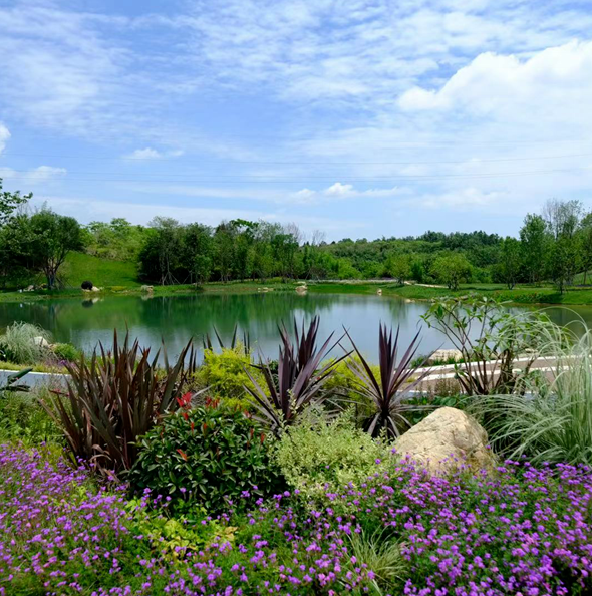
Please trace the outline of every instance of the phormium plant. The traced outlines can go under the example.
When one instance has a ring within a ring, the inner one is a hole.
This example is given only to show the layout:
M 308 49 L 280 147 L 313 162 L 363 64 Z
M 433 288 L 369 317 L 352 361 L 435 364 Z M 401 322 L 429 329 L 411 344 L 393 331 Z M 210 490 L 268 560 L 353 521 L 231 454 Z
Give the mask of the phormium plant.
M 381 324 L 379 328 L 379 367 L 380 375 L 378 379 L 371 367 L 348 334 L 358 358 L 349 360 L 348 364 L 359 381 L 358 392 L 370 402 L 373 410 L 365 425 L 369 433 L 374 436 L 384 429 L 389 437 L 399 436 L 401 426 L 411 426 L 404 413 L 421 408 L 421 406 L 407 400 L 409 394 L 429 373 L 429 369 L 417 374 L 418 367 L 411 364 L 418 348 L 419 331 L 414 337 L 398 360 L 399 327 L 393 339 L 392 328 L 387 330 L 386 325 Z
M 294 345 L 285 326 L 279 328 L 281 341 L 276 374 L 268 362 L 260 362 L 259 369 L 263 372 L 267 393 L 261 386 L 251 372 L 247 371 L 254 388 L 248 386 L 244 387 L 252 397 L 254 406 L 259 413 L 258 418 L 260 422 L 270 427 L 274 432 L 278 432 L 284 425 L 292 424 L 303 410 L 314 403 L 319 403 L 327 397 L 321 390 L 336 365 L 349 354 L 345 354 L 337 359 L 320 364 L 340 340 L 331 345 L 332 332 L 321 346 L 317 348 L 317 336 L 320 319 L 316 316 L 312 319 L 306 331 L 303 322 L 300 333 L 295 319 L 294 321 L 295 343 Z
M 58 423 L 63 431 L 73 458 L 82 460 L 95 467 L 102 472 L 117 472 L 130 469 L 137 456 L 136 438 L 148 432 L 162 416 L 178 407 L 177 398 L 181 396 L 183 386 L 195 367 L 195 358 L 191 342 L 182 350 L 176 363 L 171 366 L 163 349 L 164 368 L 159 368 L 160 349 L 151 361 L 149 349 L 140 349 L 137 339 L 130 345 L 127 333 L 122 345 L 118 343 L 117 335 L 114 331 L 113 350 L 108 351 L 99 343 L 100 357 L 95 350 L 88 363 L 83 354 L 78 362 L 65 364 L 70 376 L 67 385 L 67 393 L 56 392 L 43 404 L 48 412 Z

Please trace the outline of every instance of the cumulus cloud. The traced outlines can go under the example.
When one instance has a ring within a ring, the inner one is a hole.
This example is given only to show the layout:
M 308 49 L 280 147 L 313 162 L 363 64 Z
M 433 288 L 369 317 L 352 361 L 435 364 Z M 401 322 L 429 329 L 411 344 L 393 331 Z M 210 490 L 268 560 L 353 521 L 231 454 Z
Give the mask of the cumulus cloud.
M 533 111 L 540 116 L 542 112 L 552 117 L 551 107 L 556 107 L 562 114 L 569 115 L 574 107 L 580 108 L 592 101 L 592 42 L 581 42 L 575 41 L 556 47 L 547 48 L 526 59 L 521 59 L 514 55 L 501 55 L 488 52 L 479 55 L 468 65 L 457 71 L 443 86 L 436 90 L 414 87 L 402 94 L 399 100 L 400 107 L 407 111 L 426 110 L 445 110 L 462 109 L 477 114 L 501 114 L 510 115 L 518 109 Z

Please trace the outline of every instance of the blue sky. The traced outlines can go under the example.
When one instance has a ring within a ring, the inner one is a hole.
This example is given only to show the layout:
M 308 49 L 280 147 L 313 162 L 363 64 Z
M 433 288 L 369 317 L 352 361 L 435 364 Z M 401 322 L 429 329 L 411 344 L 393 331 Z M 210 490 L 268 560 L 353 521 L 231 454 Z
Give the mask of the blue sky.
M 327 239 L 417 235 L 428 229 L 447 232 L 480 229 L 515 235 L 526 212 L 538 211 L 547 198 L 579 199 L 592 210 L 592 6 L 589 0 L 171 0 L 21 0 L 0 0 L 0 172 L 5 188 L 34 192 L 34 201 L 85 222 L 121 217 L 142 224 L 159 215 L 211 224 L 238 217 L 297 224 L 306 236 L 323 229 Z

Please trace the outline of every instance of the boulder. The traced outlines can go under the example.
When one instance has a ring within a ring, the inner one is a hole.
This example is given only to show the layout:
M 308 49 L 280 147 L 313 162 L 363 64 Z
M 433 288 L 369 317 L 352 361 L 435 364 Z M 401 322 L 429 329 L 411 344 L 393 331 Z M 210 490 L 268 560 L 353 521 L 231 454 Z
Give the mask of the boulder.
M 492 472 L 496 466 L 495 456 L 488 447 L 488 437 L 484 428 L 472 417 L 462 410 L 450 407 L 443 407 L 436 410 L 396 439 L 394 446 L 398 455 L 402 457 L 408 457 L 426 469 L 432 474 L 445 473 L 456 468 L 460 465 L 467 465 L 476 471 L 481 470 Z
M 303 295 L 307 293 L 308 289 L 306 285 L 300 285 L 295 288 L 296 293 Z
M 382 294 L 382 289 L 378 289 L 377 292 L 376 292 L 378 296 L 381 296 Z
M 50 348 L 50 344 L 44 337 L 40 336 L 35 336 L 37 337 L 33 337 L 33 341 L 34 345 L 39 346 L 43 348 Z

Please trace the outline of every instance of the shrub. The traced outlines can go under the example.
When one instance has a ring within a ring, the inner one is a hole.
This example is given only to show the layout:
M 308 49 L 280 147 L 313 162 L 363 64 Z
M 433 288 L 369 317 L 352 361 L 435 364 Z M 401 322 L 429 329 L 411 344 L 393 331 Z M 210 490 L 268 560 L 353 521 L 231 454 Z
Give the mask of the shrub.
M 220 512 L 228 507 L 228 501 L 239 500 L 244 491 L 258 495 L 269 495 L 279 487 L 280 479 L 275 466 L 270 463 L 265 436 L 251 419 L 241 411 L 212 403 L 190 409 L 184 409 L 164 418 L 161 425 L 155 427 L 140 439 L 138 459 L 128 478 L 136 490 L 148 488 L 160 495 L 171 496 L 175 507 L 179 509 L 202 505 L 210 512 Z
M 548 327 L 547 343 L 543 350 L 549 355 L 547 372 L 534 371 L 523 379 L 523 394 L 485 396 L 473 401 L 473 411 L 485 426 L 495 448 L 511 458 L 526 456 L 536 463 L 548 462 L 592 465 L 592 331 L 585 328 L 580 338 L 572 337 L 571 345 L 565 345 L 565 329 Z
M 242 343 L 232 348 L 224 348 L 218 353 L 211 349 L 205 349 L 204 354 L 204 359 L 202 364 L 194 377 L 194 379 L 199 387 L 208 388 L 208 392 L 213 396 L 223 400 L 226 404 L 242 408 L 247 408 L 250 402 L 246 397 L 245 385 L 254 388 L 253 384 L 246 371 L 249 368 L 254 379 L 259 383 L 264 382 L 260 371 L 251 367 L 251 357 L 243 348 Z
M 77 348 L 71 344 L 67 343 L 57 343 L 50 346 L 53 353 L 58 360 L 73 362 L 78 360 L 81 356 L 81 351 Z
M 22 322 L 17 322 L 6 328 L 5 333 L 0 336 L 0 355 L 3 360 L 17 364 L 35 364 L 41 362 L 49 353 L 49 349 L 47 345 L 51 337 L 47 331 L 36 325 Z
M 285 432 L 274 448 L 274 458 L 290 486 L 299 490 L 305 499 L 316 499 L 328 492 L 336 492 L 350 482 L 357 486 L 377 470 L 377 461 L 389 461 L 390 451 L 386 444 L 376 441 L 367 433 L 355 427 L 350 412 L 342 415 L 331 422 L 321 415 L 308 411 L 299 421 Z
M 112 352 L 106 350 L 99 343 L 100 357 L 94 352 L 89 362 L 82 356 L 78 363 L 65 363 L 71 378 L 67 382 L 67 391 L 65 395 L 58 392 L 41 403 L 60 426 L 67 441 L 72 457 L 75 461 L 82 460 L 104 474 L 130 469 L 137 456 L 136 442 L 138 437 L 144 434 L 166 413 L 176 409 L 187 379 L 194 372 L 194 358 L 190 343 L 181 352 L 175 365 L 171 366 L 164 352 L 164 371 L 159 366 L 160 350 L 150 362 L 150 349 L 140 350 L 137 339 L 130 346 L 127 334 L 121 345 L 115 332 Z
M 39 403 L 37 396 L 30 393 L 10 392 L 0 396 L 0 441 L 21 442 L 28 446 L 35 446 L 44 441 L 61 439 L 60 429 Z

